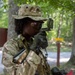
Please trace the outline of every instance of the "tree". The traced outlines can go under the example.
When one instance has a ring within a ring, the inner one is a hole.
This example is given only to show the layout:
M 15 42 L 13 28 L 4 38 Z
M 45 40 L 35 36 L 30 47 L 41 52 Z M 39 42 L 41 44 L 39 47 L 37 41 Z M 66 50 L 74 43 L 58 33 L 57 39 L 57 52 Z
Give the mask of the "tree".
M 71 59 L 69 60 L 71 60 L 73 64 L 75 64 L 75 60 L 74 62 L 75 56 L 75 18 L 74 16 L 73 25 L 73 43 L 72 52 Z
M 70 60 L 63 66 L 64 70 L 65 68 L 68 72 L 71 68 L 74 72 L 75 75 L 75 18 L 74 16 L 73 23 L 73 37 L 72 46 L 72 50 Z
M 18 10 L 18 7 L 14 2 L 13 0 L 9 0 L 8 4 L 9 2 L 8 6 L 9 4 L 9 12 L 8 13 L 9 17 L 9 21 L 8 34 L 8 39 L 10 39 L 14 37 L 16 37 L 15 28 L 14 30 L 15 27 L 14 22 L 14 18 L 12 16 L 14 13 L 15 15 Z

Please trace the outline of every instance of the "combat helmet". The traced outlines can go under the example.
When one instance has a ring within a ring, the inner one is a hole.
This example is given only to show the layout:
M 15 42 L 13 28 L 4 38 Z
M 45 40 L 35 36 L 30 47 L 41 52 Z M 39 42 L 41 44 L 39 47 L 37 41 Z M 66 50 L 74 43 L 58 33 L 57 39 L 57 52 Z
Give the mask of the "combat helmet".
M 40 7 L 28 4 L 24 4 L 22 5 L 21 5 L 18 11 L 18 14 L 17 15 L 13 15 L 14 18 L 17 19 L 30 18 L 36 21 L 40 21 L 40 20 L 44 21 L 47 20 L 47 19 L 43 17 L 41 11 Z

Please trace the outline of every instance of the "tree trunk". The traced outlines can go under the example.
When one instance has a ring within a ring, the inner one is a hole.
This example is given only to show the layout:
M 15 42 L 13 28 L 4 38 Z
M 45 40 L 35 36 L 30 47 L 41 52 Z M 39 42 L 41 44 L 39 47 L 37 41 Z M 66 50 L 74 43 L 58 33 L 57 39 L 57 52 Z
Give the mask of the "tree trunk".
M 74 16 L 73 25 L 73 40 L 72 51 L 70 60 L 74 65 L 75 63 L 75 18 Z
M 15 29 L 14 31 L 15 27 L 14 22 L 14 17 L 13 19 L 12 15 L 17 13 L 18 9 L 17 5 L 15 3 L 14 5 L 14 0 L 9 0 L 9 6 L 8 15 L 9 21 L 8 25 L 9 23 L 8 28 L 8 37 L 6 38 L 10 39 L 15 37 L 16 36 Z
M 61 35 L 61 28 L 63 21 L 63 13 L 59 15 L 59 20 L 60 20 L 57 32 L 57 37 L 60 37 Z

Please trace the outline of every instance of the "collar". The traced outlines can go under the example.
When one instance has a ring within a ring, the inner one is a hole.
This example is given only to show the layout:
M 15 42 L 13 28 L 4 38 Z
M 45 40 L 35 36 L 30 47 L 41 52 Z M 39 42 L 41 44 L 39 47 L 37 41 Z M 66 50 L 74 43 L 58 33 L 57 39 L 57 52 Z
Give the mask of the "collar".
M 19 40 L 20 38 L 19 43 L 20 47 L 22 44 L 26 47 L 29 48 L 27 47 L 31 45 L 33 40 L 32 41 L 32 37 L 28 42 L 25 37 L 22 36 L 22 34 L 19 34 L 18 37 Z
M 18 39 L 19 37 L 22 41 L 25 40 L 25 36 L 24 38 L 20 33 L 18 36 Z

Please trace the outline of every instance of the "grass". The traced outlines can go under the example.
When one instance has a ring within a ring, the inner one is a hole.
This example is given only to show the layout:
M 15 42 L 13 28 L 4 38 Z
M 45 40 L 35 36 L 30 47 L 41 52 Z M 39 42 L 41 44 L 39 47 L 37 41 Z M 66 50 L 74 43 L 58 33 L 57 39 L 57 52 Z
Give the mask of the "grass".
M 72 51 L 72 47 L 61 45 L 60 50 L 62 52 L 71 52 Z M 57 46 L 54 44 L 55 45 L 49 44 L 47 48 L 47 51 L 56 52 L 57 52 Z

